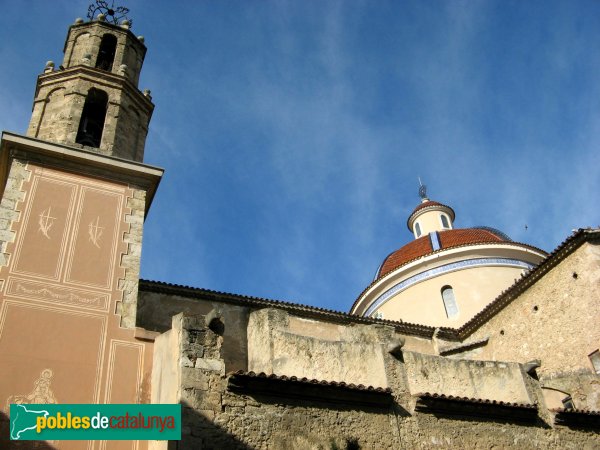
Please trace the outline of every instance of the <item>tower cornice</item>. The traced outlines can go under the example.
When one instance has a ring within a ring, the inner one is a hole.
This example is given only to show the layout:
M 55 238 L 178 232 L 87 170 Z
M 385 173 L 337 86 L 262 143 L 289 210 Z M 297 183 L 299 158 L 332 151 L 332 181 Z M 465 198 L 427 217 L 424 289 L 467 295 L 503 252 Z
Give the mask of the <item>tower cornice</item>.
M 118 90 L 125 92 L 138 103 L 138 107 L 143 107 L 148 115 L 148 119 L 150 119 L 155 105 L 153 103 L 149 95 L 139 90 L 126 76 L 100 70 L 84 65 L 80 65 L 69 68 L 40 74 L 37 81 L 35 97 L 37 98 L 40 88 L 66 82 L 73 80 L 81 80 L 88 81 L 97 85 Z
M 97 153 L 63 144 L 53 143 L 5 131 L 2 134 L 0 146 L 0 190 L 6 185 L 7 170 L 12 159 L 18 159 L 32 161 L 50 167 L 56 167 L 83 174 L 137 186 L 145 189 L 147 193 L 145 200 L 145 214 L 147 214 L 165 169 L 134 161 Z
M 138 42 L 140 46 L 143 49 L 144 57 L 147 50 L 143 38 L 137 36 L 133 33 L 129 27 L 122 25 L 117 25 L 113 24 L 103 21 L 97 20 L 92 21 L 85 21 L 77 22 L 69 26 L 69 32 L 65 41 L 63 49 L 63 52 L 66 52 L 68 46 L 70 33 L 79 29 L 91 28 L 92 27 L 106 28 L 112 31 L 127 34 Z

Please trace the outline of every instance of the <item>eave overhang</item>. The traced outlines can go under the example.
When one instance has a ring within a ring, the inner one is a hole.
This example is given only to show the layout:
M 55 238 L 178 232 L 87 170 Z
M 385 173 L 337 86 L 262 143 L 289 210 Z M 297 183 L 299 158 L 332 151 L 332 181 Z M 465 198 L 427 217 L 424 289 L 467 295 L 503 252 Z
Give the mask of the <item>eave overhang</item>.
M 7 179 L 9 167 L 12 159 L 19 159 L 32 162 L 51 167 L 137 186 L 146 190 L 145 217 L 148 212 L 164 171 L 162 168 L 115 157 L 100 154 L 83 149 L 71 147 L 66 145 L 53 143 L 4 131 L 2 134 L 0 146 L 0 195 L 3 194 Z

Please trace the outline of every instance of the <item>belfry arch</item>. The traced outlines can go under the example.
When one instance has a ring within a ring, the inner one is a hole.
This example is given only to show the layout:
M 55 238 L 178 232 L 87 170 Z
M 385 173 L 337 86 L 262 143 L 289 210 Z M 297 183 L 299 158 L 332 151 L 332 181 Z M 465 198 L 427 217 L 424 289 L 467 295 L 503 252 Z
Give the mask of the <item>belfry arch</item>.
M 78 130 L 76 139 L 76 143 L 91 147 L 99 148 L 102 138 L 108 103 L 108 95 L 102 90 L 91 88 L 88 92 L 84 105 Z
M 101 42 L 99 50 L 96 61 L 96 68 L 107 71 L 111 71 L 112 69 L 115 57 L 117 44 L 117 38 L 113 35 L 109 33 L 103 35 Z

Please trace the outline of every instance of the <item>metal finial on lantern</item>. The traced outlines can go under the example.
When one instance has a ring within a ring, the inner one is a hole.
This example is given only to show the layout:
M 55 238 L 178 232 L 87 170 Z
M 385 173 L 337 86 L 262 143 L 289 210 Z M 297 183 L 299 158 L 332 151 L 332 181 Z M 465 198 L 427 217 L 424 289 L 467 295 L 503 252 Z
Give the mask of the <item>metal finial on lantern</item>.
M 419 195 L 422 200 L 428 199 L 427 198 L 427 194 L 426 189 L 427 189 L 426 185 L 422 184 L 420 177 L 418 177 L 420 187 L 419 188 Z
M 97 0 L 88 7 L 88 12 L 87 16 L 91 21 L 96 17 L 97 13 L 103 14 L 107 22 L 119 25 L 124 20 L 128 21 L 129 27 L 130 29 L 132 25 L 132 20 L 126 16 L 131 11 L 127 8 L 122 6 L 115 6 L 114 0 L 109 1 L 103 0 Z

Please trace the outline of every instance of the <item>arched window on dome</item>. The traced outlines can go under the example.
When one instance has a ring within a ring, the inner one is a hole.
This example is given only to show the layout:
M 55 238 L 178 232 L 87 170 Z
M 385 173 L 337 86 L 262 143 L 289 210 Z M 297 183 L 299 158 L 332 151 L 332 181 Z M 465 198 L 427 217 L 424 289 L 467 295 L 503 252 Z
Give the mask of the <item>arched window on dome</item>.
M 415 223 L 415 233 L 417 238 L 421 236 L 421 228 L 419 222 Z
M 458 309 L 452 286 L 447 285 L 441 288 L 441 294 L 443 301 L 446 313 L 448 318 L 455 318 L 458 314 Z
M 441 214 L 441 222 L 443 227 L 447 229 L 450 229 L 450 227 L 447 216 L 443 214 Z

